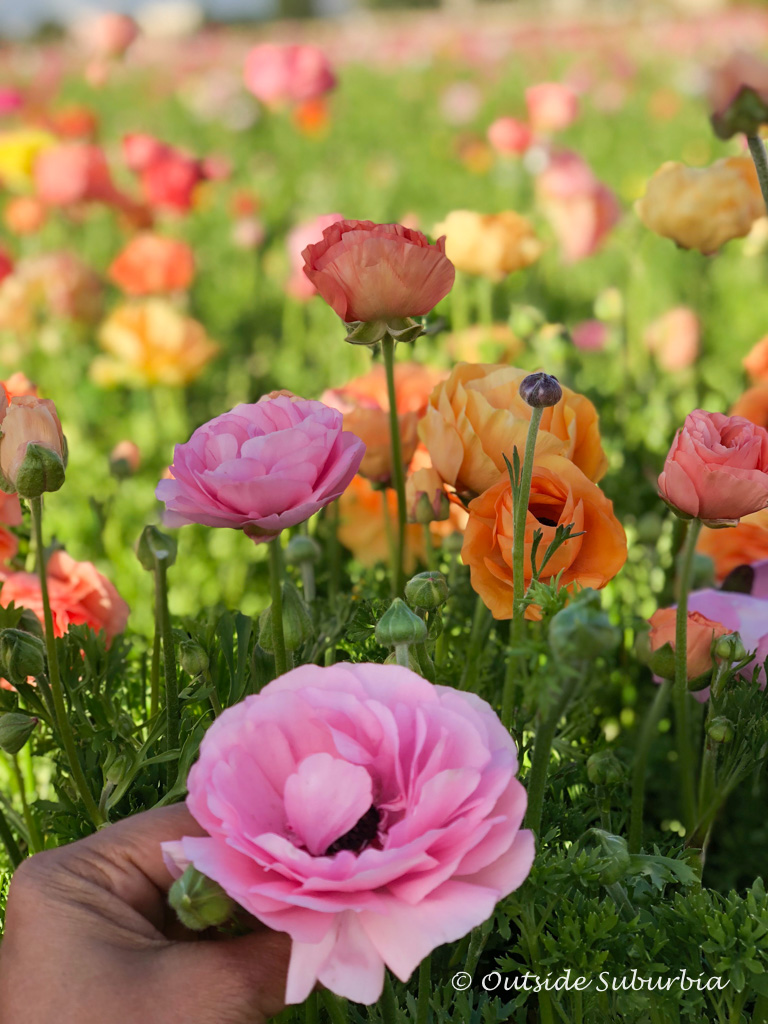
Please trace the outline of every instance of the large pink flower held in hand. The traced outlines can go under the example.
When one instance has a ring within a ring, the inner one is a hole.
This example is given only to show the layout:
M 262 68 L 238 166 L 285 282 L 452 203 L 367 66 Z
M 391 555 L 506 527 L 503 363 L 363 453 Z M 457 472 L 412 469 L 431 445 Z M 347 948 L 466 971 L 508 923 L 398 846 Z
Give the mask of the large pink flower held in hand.
M 209 836 L 163 844 L 166 861 L 176 874 L 191 863 L 267 926 L 290 934 L 293 940 L 286 995 L 288 1004 L 305 1000 L 318 981 L 335 993 L 368 1005 L 382 993 L 385 964 L 403 981 L 437 945 L 459 939 L 490 916 L 498 900 L 521 885 L 535 857 L 533 832 L 520 829 L 526 807 L 526 792 L 516 778 L 517 752 L 513 741 L 490 706 L 476 695 L 433 685 L 406 668 L 373 664 L 342 664 L 327 668 L 306 665 L 289 672 L 218 718 L 204 737 L 199 759 L 189 774 L 187 807 Z
M 343 493 L 356 473 L 365 451 L 365 445 L 354 433 L 342 430 L 343 414 L 321 403 L 279 394 L 252 404 L 242 404 L 198 428 L 186 444 L 176 445 L 170 478 L 159 482 L 155 495 L 166 504 L 165 525 L 173 527 L 193 523 L 241 529 L 257 543 L 274 539 L 283 529 L 303 522 Z

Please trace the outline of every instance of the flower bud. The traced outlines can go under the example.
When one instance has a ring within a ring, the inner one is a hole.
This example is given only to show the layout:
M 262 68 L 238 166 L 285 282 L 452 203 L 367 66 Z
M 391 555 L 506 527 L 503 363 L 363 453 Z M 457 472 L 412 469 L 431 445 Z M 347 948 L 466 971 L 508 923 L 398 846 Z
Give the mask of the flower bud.
M 146 571 L 154 571 L 157 560 L 165 563 L 166 567 L 173 565 L 176 559 L 177 547 L 176 541 L 168 535 L 163 533 L 156 527 L 148 524 L 144 529 L 139 539 L 136 551 L 138 559 Z
M 231 917 L 236 905 L 219 884 L 203 875 L 191 864 L 172 885 L 168 895 L 169 903 L 184 926 L 192 930 L 201 931 L 207 928 L 222 925 Z
M 124 440 L 117 443 L 109 455 L 109 467 L 111 475 L 116 479 L 121 480 L 129 478 L 138 471 L 141 460 L 140 451 L 137 445 L 129 440 Z
M 25 454 L 17 468 L 13 482 L 15 489 L 20 496 L 27 499 L 40 497 L 43 493 L 56 491 L 63 485 L 65 478 L 65 468 L 63 459 L 59 454 L 42 444 L 30 443 L 26 446 Z
M 716 716 L 711 720 L 707 726 L 707 734 L 712 741 L 718 743 L 726 743 L 732 741 L 734 734 L 734 727 L 732 722 L 724 716 Z
M 519 387 L 519 394 L 527 404 L 533 408 L 541 408 L 555 406 L 562 399 L 562 389 L 556 377 L 542 372 L 538 372 L 529 375 L 524 378 Z
M 393 647 L 404 644 L 411 644 L 423 642 L 427 635 L 427 629 L 423 620 L 409 608 L 401 598 L 395 598 L 376 626 L 375 633 L 376 641 L 383 647 Z
M 320 559 L 322 552 L 320 545 L 311 536 L 299 534 L 293 537 L 289 542 L 285 549 L 285 559 L 287 564 L 292 565 L 300 565 L 307 562 L 315 565 Z
M 413 576 L 405 585 L 405 598 L 412 607 L 430 610 L 436 609 L 447 601 L 449 594 L 448 584 L 443 574 L 437 571 L 426 571 Z
M 675 676 L 675 652 L 671 642 L 666 642 L 662 646 L 651 652 L 648 664 L 653 674 L 663 679 L 673 680 Z
M 610 885 L 621 880 L 626 874 L 630 866 L 631 859 L 625 839 L 598 828 L 592 828 L 587 831 L 587 841 L 589 845 L 597 854 L 597 869 L 599 882 L 604 885 Z
M 17 754 L 27 742 L 38 722 L 38 718 L 17 712 L 9 712 L 0 716 L 0 750 L 11 755 Z
M 179 646 L 179 658 L 182 669 L 191 676 L 195 677 L 201 675 L 208 669 L 209 663 L 209 659 L 207 653 L 199 643 L 192 639 L 184 639 Z
M 44 645 L 41 639 L 22 630 L 8 627 L 0 632 L 0 665 L 5 676 L 15 685 L 25 682 L 29 676 L 38 677 L 45 671 Z
M 417 470 L 410 474 L 406 482 L 406 508 L 409 521 L 425 525 L 435 521 L 441 521 L 448 518 L 450 511 L 450 503 L 448 497 L 443 488 L 443 482 L 437 471 L 429 467 Z
M 586 589 L 567 606 L 554 615 L 549 626 L 549 641 L 553 652 L 558 658 L 582 660 L 590 660 L 600 655 L 612 652 L 620 643 L 621 633 L 617 626 L 612 625 L 606 613 L 602 610 L 600 594 L 591 589 Z
M 13 397 L 1 417 L 0 452 L 0 473 L 5 490 L 16 491 L 24 498 L 38 498 L 45 492 L 58 490 L 64 482 L 66 459 L 66 444 L 53 401 L 26 395 Z
M 589 757 L 586 764 L 588 779 L 594 786 L 615 786 L 620 784 L 625 776 L 624 766 L 610 750 L 602 750 L 596 752 Z
M 130 773 L 134 769 L 135 759 L 132 754 L 125 752 L 116 757 L 104 774 L 107 781 L 115 786 L 119 785 Z
M 311 616 L 297 588 L 290 582 L 282 583 L 282 614 L 285 648 L 287 652 L 292 652 L 303 646 L 314 634 Z M 274 653 L 272 617 L 274 607 L 271 605 L 261 613 L 259 620 L 259 645 L 269 653 Z
M 738 662 L 746 658 L 747 653 L 740 636 L 738 632 L 733 632 L 718 638 L 715 643 L 713 651 L 715 656 L 730 663 Z

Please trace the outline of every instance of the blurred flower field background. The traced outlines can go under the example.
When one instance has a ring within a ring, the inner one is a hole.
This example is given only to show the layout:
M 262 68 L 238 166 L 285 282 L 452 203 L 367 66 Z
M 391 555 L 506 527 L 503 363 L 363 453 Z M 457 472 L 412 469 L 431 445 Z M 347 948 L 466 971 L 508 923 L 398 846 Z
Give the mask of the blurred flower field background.
M 709 123 L 709 75 L 736 51 L 768 52 L 768 12 L 760 6 L 681 14 L 670 10 L 550 19 L 488 5 L 471 13 L 413 12 L 235 28 L 210 25 L 176 38 L 77 30 L 56 39 L 3 43 L 0 79 L 0 377 L 12 393 L 53 399 L 69 446 L 66 484 L 45 499 L 46 538 L 74 560 L 92 562 L 128 604 L 130 646 L 91 649 L 78 631 L 71 635 L 106 673 L 125 718 L 108 723 L 114 755 L 140 748 L 154 628 L 154 582 L 135 552 L 145 525 L 164 526 L 155 488 L 193 429 L 236 406 L 282 389 L 338 407 L 352 431 L 351 409 L 387 407 L 381 357 L 364 344 L 345 344 L 344 326 L 303 275 L 301 251 L 339 218 L 403 224 L 445 242 L 457 279 L 414 342 L 397 345 L 396 365 L 416 361 L 429 371 L 401 369 L 403 393 L 412 380 L 412 405 L 398 410 L 418 465 L 416 426 L 433 388 L 461 361 L 545 371 L 594 404 L 607 465 L 601 487 L 627 537 L 627 562 L 602 591 L 602 608 L 621 639 L 617 652 L 593 657 L 555 746 L 541 834 L 549 845 L 526 884 L 541 894 L 501 910 L 473 949 L 488 968 L 596 971 L 652 964 L 729 975 L 728 995 L 694 994 L 649 1006 L 647 995 L 626 993 L 586 1006 L 565 995 L 559 1008 L 521 996 L 456 995 L 436 985 L 432 1020 L 763 1021 L 768 999 L 768 907 L 760 887 L 768 841 L 763 731 L 753 726 L 706 856 L 703 880 L 679 808 L 671 711 L 662 716 L 647 768 L 645 864 L 631 875 L 640 924 L 605 896 L 610 872 L 576 853 L 580 835 L 592 825 L 609 835 L 627 833 L 632 755 L 656 691 L 650 667 L 634 655 L 656 610 L 673 605 L 681 527 L 660 499 L 657 479 L 675 433 L 692 409 L 738 415 L 768 427 L 768 362 L 759 344 L 768 333 L 768 220 L 742 135 L 720 140 Z M 167 582 L 176 639 L 194 638 L 208 651 L 219 696 L 241 696 L 260 673 L 256 619 L 270 603 L 268 544 L 252 545 L 240 531 L 194 525 L 172 532 L 179 548 Z M 385 660 L 372 632 L 390 597 L 387 532 L 370 471 L 309 526 L 323 550 L 316 584 L 336 618 L 318 628 L 306 659 Z M 436 681 L 475 691 L 497 706 L 509 637 L 508 615 L 483 618 L 454 534 L 464 523 L 454 512 L 449 522 L 432 523 L 428 554 L 422 525 L 409 525 L 406 573 L 439 568 L 451 583 L 450 642 Z M 50 846 L 85 835 L 91 826 L 54 787 L 51 743 L 19 754 L 23 782 L 36 796 Z M 752 516 L 754 536 L 735 530 L 706 531 L 693 565 L 693 590 L 714 587 L 734 567 L 768 557 L 767 527 Z M 123 775 L 112 819 L 152 806 L 173 783 L 160 762 Z M 35 569 L 29 520 L 2 519 L 6 577 Z M 327 65 L 262 74 L 272 51 L 255 48 L 300 44 L 318 48 Z M 181 682 L 185 727 L 199 744 L 206 719 L 193 672 Z M 21 822 L 19 782 L 10 759 L 0 762 L 1 808 Z M 692 182 L 658 178 L 667 161 L 714 170 Z M 526 651 L 546 671 L 546 636 L 535 632 Z M 512 731 L 529 766 L 532 718 Z M 620 767 L 589 769 L 586 759 L 606 750 Z M 110 801 L 122 778 L 114 770 L 104 783 Z M 197 752 L 193 743 L 181 753 L 185 771 Z M 401 1017 L 414 1009 L 398 985 Z M 449 950 L 439 983 L 449 983 Z

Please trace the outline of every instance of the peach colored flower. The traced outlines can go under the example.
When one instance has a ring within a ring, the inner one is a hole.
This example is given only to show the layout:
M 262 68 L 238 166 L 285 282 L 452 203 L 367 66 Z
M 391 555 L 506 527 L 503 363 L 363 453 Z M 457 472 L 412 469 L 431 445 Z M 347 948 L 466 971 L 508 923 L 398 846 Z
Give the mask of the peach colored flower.
M 570 460 L 558 455 L 543 455 L 535 462 L 525 528 L 524 583 L 528 585 L 532 577 L 531 554 L 535 531 L 541 530 L 543 536 L 539 549 L 539 558 L 553 539 L 558 525 L 575 524 L 574 532 L 583 534 L 569 540 L 557 550 L 544 569 L 542 578 L 546 583 L 562 572 L 561 585 L 571 589 L 575 586 L 602 588 L 617 574 L 627 559 L 627 544 L 624 530 L 614 514 L 612 503 Z M 513 503 L 510 479 L 506 476 L 469 503 L 469 518 L 465 529 L 461 560 L 469 566 L 472 587 L 497 619 L 508 619 L 513 617 Z M 526 608 L 526 618 L 540 618 L 540 612 L 534 605 Z
M 496 214 L 482 214 L 467 210 L 453 210 L 435 229 L 435 234 L 445 235 L 445 252 L 456 268 L 464 272 L 486 277 L 493 281 L 500 281 L 507 275 L 526 268 L 538 260 L 543 248 L 530 221 L 513 211 L 506 211 Z
M 6 227 L 12 234 L 23 236 L 35 234 L 41 229 L 46 219 L 46 209 L 44 204 L 38 199 L 32 196 L 15 196 L 10 199 L 5 208 L 3 218 Z
M 741 417 L 694 410 L 676 434 L 658 481 L 660 497 L 676 511 L 689 518 L 698 518 L 708 525 L 735 525 L 740 518 L 768 506 L 768 431 Z
M 138 296 L 183 291 L 189 287 L 194 277 L 195 265 L 193 252 L 185 242 L 149 233 L 143 233 L 134 237 L 113 261 L 108 270 L 109 278 L 129 296 Z
M 757 342 L 746 356 L 742 359 L 742 365 L 752 380 L 756 382 L 763 382 L 768 383 L 768 334 Z M 731 414 L 746 415 L 743 413 L 733 413 Z
M 455 367 L 449 377 L 432 391 L 425 415 L 419 425 L 419 435 L 429 451 L 432 462 L 444 481 L 463 493 L 480 494 L 507 473 L 503 455 L 511 460 L 514 448 L 524 451 L 531 409 L 518 394 L 518 387 L 529 371 L 495 364 L 468 365 L 462 363 Z M 563 386 L 563 397 L 557 405 L 544 410 L 537 441 L 537 455 L 564 454 L 592 480 L 600 480 L 607 468 L 607 460 L 601 444 L 597 412 L 589 399 Z
M 102 58 L 113 58 L 122 56 L 136 39 L 139 32 L 136 22 L 127 15 L 108 11 L 88 15 L 75 24 L 74 31 L 77 41 L 93 55 Z
M 37 397 L 37 389 L 35 384 L 27 378 L 23 372 L 17 371 L 4 381 L 0 382 L 4 387 L 9 399 L 18 396 L 32 396 Z
M 529 87 L 525 91 L 525 99 L 530 123 L 534 133 L 549 134 L 564 130 L 575 121 L 579 113 L 579 98 L 571 87 L 562 83 L 546 82 Z
M 700 322 L 694 311 L 687 307 L 681 306 L 670 310 L 652 322 L 646 329 L 644 336 L 645 345 L 654 356 L 661 367 L 670 372 L 680 371 L 693 365 L 698 357 L 700 349 Z
M 736 566 L 752 564 L 768 558 L 768 509 L 763 509 L 743 517 L 735 527 L 728 529 L 702 529 L 696 549 L 711 558 L 714 562 L 716 579 L 723 580 Z
M 47 562 L 48 584 L 55 636 L 63 636 L 72 625 L 86 624 L 96 631 L 104 630 L 108 641 L 125 630 L 129 613 L 128 607 L 109 580 L 104 577 L 91 562 L 77 562 L 63 550 L 56 550 Z M 38 576 L 34 573 L 16 572 L 5 575 L 0 592 L 0 606 L 7 607 L 12 602 L 33 612 L 43 625 L 43 605 Z
M 109 355 L 96 358 L 90 368 L 94 380 L 103 386 L 122 384 L 133 387 L 164 385 L 183 386 L 195 379 L 218 350 L 218 346 L 211 342 L 202 324 L 180 312 L 165 299 L 151 298 L 116 308 L 102 325 L 99 334 L 99 344 Z
M 62 462 L 66 462 L 66 445 L 54 402 L 28 395 L 13 397 L 5 408 L 0 407 L 0 473 L 11 490 L 15 491 L 20 468 L 27 454 L 28 445 L 34 444 L 51 450 Z
M 712 654 L 712 646 L 715 639 L 732 632 L 719 622 L 714 621 L 697 611 L 689 611 L 687 618 L 687 680 L 694 680 L 712 671 L 715 666 L 715 661 Z M 677 612 L 676 608 L 664 608 L 656 611 L 650 620 L 651 628 L 649 638 L 652 652 L 656 651 L 668 643 L 674 652 L 676 648 L 676 626 Z
M 108 203 L 119 202 L 121 197 L 114 185 L 104 153 L 97 145 L 80 142 L 67 142 L 45 150 L 38 156 L 34 168 L 34 176 L 36 195 L 41 202 L 49 206 L 67 206 L 75 203 L 100 201 Z
M 114 470 L 119 467 L 124 466 L 130 475 L 137 472 L 141 463 L 141 453 L 139 448 L 136 443 L 128 439 L 119 442 L 115 445 L 110 453 L 109 459 L 110 465 Z
M 487 130 L 487 138 L 494 150 L 503 155 L 521 155 L 529 149 L 533 141 L 533 134 L 528 124 L 511 117 L 501 117 L 494 121 Z
M 768 379 L 761 381 L 745 391 L 734 404 L 730 411 L 730 415 L 742 417 L 759 426 L 768 429 Z

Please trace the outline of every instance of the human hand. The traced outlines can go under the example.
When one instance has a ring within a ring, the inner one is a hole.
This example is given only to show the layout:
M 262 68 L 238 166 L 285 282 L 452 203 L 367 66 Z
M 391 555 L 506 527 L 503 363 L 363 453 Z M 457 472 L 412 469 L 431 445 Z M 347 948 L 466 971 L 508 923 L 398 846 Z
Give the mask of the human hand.
M 241 938 L 205 938 L 181 928 L 165 897 L 173 880 L 163 862 L 160 843 L 187 835 L 204 834 L 183 804 L 149 811 L 110 826 L 84 840 L 34 856 L 21 865 L 12 879 L 0 958 L 0 1024 L 259 1024 L 282 1009 L 290 944 L 289 936 L 262 928 Z

